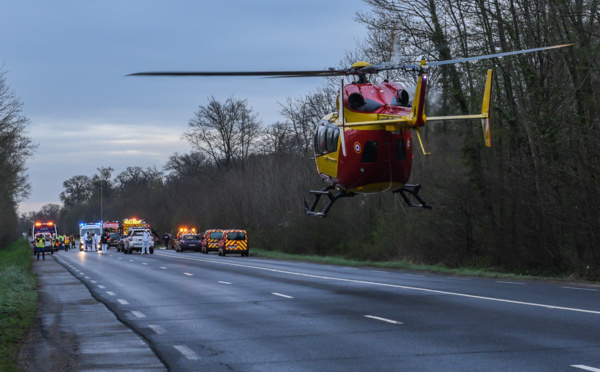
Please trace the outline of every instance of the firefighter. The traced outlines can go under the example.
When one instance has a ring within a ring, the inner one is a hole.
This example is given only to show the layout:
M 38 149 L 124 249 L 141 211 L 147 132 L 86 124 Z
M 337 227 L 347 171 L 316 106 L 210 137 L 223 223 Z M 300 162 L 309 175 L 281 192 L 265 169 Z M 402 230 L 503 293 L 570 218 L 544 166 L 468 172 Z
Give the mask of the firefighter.
M 63 235 L 64 241 L 64 250 L 67 251 L 69 250 L 70 244 L 70 238 L 68 234 L 64 234 L 66 235 Z
M 43 258 L 44 261 L 45 259 L 45 240 L 42 234 L 38 234 L 36 238 L 36 244 L 37 250 L 36 248 L 37 254 L 37 260 L 39 261 L 41 251 Z

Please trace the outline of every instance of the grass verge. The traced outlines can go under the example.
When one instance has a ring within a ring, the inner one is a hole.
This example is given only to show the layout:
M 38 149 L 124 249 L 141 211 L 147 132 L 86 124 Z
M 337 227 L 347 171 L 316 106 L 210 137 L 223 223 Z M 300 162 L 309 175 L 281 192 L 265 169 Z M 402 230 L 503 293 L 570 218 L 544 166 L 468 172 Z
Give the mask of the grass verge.
M 472 276 L 492 278 L 535 280 L 552 280 L 574 282 L 584 282 L 570 277 L 552 277 L 537 275 L 529 275 L 513 273 L 508 273 L 499 271 L 494 268 L 485 267 L 481 268 L 473 267 L 467 267 L 451 268 L 440 265 L 423 265 L 415 264 L 405 261 L 387 261 L 383 262 L 375 261 L 364 261 L 354 260 L 338 257 L 290 254 L 276 251 L 270 251 L 254 248 L 250 250 L 252 256 L 277 259 L 304 261 L 333 265 L 359 267 L 367 267 L 421 271 L 451 275 L 466 276 Z
M 37 308 L 38 295 L 36 290 L 37 286 L 35 276 L 31 271 L 32 261 L 31 256 L 32 252 L 29 243 L 23 239 L 0 249 L 0 371 L 19 371 L 18 364 L 18 353 L 27 331 L 35 316 Z

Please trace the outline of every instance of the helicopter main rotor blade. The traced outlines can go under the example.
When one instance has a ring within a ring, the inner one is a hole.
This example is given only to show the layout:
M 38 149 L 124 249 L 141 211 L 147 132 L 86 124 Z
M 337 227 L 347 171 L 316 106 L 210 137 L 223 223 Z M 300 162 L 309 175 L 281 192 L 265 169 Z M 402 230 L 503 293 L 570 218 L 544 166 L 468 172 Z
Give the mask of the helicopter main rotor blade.
M 494 58 L 522 54 L 529 53 L 546 50 L 560 48 L 570 46 L 575 44 L 562 44 L 564 45 L 559 45 L 544 47 L 515 51 L 486 55 L 471 57 L 449 60 L 442 61 L 426 62 L 426 66 L 434 66 L 465 62 L 469 61 Z
M 163 72 L 159 71 L 155 72 L 142 72 L 130 74 L 126 76 L 252 76 L 275 77 L 280 77 L 284 78 L 293 77 L 319 77 L 342 76 L 352 75 L 356 74 L 351 70 L 319 70 L 297 71 L 234 71 L 212 72 L 177 71 L 169 72 Z
M 423 65 L 421 63 L 411 64 L 397 64 L 388 62 L 356 68 L 335 69 L 331 68 L 325 70 L 275 71 L 224 71 L 220 72 L 210 71 L 174 71 L 170 72 L 166 71 L 146 72 L 133 73 L 126 76 L 229 76 L 251 76 L 277 78 L 312 77 L 329 77 L 358 75 L 375 74 L 381 71 L 402 69 L 409 70 L 413 70 L 423 66 L 435 66 L 502 57 L 513 55 L 528 53 L 570 46 L 575 44 L 564 44 L 559 45 L 493 54 L 449 60 L 428 62 Z

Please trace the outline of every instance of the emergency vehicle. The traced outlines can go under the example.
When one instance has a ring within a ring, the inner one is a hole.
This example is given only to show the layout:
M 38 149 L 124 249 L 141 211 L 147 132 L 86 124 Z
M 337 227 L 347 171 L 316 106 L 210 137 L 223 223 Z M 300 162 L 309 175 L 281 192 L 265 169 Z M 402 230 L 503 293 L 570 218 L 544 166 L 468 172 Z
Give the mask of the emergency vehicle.
M 119 232 L 119 222 L 117 221 L 103 221 L 102 224 L 103 231 L 108 230 L 109 233 L 115 233 Z
M 97 245 L 96 249 L 99 249 L 100 245 L 99 243 L 101 235 L 103 231 L 103 226 L 102 222 L 97 222 L 93 223 L 80 223 L 79 228 L 80 226 L 80 251 L 83 251 L 85 247 L 84 239 L 87 232 L 92 233 L 97 237 Z
M 124 235 L 128 235 L 129 229 L 135 227 L 146 228 L 150 229 L 150 225 L 143 220 L 134 218 L 130 218 L 132 219 L 125 219 L 123 222 L 123 230 L 122 234 Z
M 219 256 L 225 256 L 229 253 L 238 253 L 242 256 L 248 256 L 249 252 L 247 231 L 243 230 L 232 229 L 228 230 L 224 230 L 220 239 L 218 243 L 218 250 Z
M 45 247 L 49 252 L 54 253 L 55 249 L 52 243 L 52 239 L 56 236 L 58 232 L 56 224 L 51 221 L 43 222 L 37 221 L 33 224 L 32 231 L 32 241 L 35 241 L 35 239 L 38 234 L 42 234 L 45 238 Z
M 223 231 L 224 230 L 218 229 L 208 229 L 204 234 L 202 245 L 202 253 L 206 254 L 211 251 L 218 251 L 218 242 L 220 241 Z

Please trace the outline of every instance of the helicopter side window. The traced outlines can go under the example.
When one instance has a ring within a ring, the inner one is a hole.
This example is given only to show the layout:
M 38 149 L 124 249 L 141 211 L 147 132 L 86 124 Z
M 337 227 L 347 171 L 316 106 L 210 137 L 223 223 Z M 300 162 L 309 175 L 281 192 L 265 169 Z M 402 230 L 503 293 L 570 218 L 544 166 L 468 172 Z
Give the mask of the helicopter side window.
M 318 127 L 318 141 L 316 153 L 320 155 L 325 153 L 327 149 L 326 143 L 327 135 L 327 127 L 322 125 Z
M 327 147 L 326 149 L 328 153 L 335 152 L 337 149 L 337 144 L 339 137 L 339 129 L 335 127 L 328 127 L 327 130 Z
M 396 139 L 395 150 L 395 160 L 398 161 L 405 160 L 406 158 L 406 149 L 404 139 L 398 139 L 397 141 Z
M 378 141 L 366 141 L 364 145 L 363 153 L 362 155 L 361 162 L 366 163 L 373 163 L 377 162 L 378 145 Z

